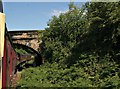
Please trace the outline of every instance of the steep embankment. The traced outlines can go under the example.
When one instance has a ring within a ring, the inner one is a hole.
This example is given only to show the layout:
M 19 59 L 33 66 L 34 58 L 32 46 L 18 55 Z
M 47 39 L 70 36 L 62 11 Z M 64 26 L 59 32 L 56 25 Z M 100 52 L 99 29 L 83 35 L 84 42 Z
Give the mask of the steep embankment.
M 49 28 L 46 29 L 43 33 L 42 41 L 43 41 L 40 48 L 40 52 L 45 59 L 46 63 L 40 67 L 27 69 L 22 72 L 22 78 L 18 83 L 17 87 L 28 87 L 32 86 L 37 87 L 113 87 L 120 87 L 120 61 L 119 63 L 120 57 L 120 40 L 119 42 L 120 36 L 120 2 L 112 3 L 96 3 L 92 2 L 94 3 L 87 3 L 81 8 L 77 8 L 73 3 L 69 4 L 69 11 L 64 14 L 61 14 L 59 17 L 53 16 L 53 18 L 48 24 Z

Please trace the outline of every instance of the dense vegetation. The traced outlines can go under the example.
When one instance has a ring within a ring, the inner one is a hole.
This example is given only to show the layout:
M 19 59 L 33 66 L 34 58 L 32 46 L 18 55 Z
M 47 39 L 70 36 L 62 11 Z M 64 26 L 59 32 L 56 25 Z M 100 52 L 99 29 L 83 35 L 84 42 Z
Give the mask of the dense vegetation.
M 28 47 L 23 45 L 22 47 L 22 45 L 18 45 L 14 44 L 15 51 L 19 54 L 36 54 L 32 51 L 34 50 L 32 50 Z
M 27 54 L 27 52 L 21 48 L 15 48 L 15 51 L 20 54 Z
M 91 3 L 87 3 L 80 8 L 77 7 L 72 3 L 69 4 L 69 11 L 64 14 L 61 14 L 59 17 L 53 16 L 52 20 L 50 20 L 48 24 L 49 28 L 45 28 L 47 29 L 43 32 L 42 40 L 42 44 L 40 44 L 40 52 L 45 60 L 47 62 L 46 63 L 36 68 L 30 68 L 23 71 L 22 75 L 22 79 L 18 82 L 18 86 L 27 87 L 33 86 L 38 87 L 116 87 L 120 87 L 120 53 L 120 40 L 119 42 L 120 36 L 120 2 L 98 3 L 93 2 Z

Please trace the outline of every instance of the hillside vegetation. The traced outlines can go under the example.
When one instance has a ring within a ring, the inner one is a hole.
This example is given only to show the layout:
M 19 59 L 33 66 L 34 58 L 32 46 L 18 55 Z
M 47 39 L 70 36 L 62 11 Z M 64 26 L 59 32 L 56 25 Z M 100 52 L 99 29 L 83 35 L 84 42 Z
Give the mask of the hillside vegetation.
M 79 87 L 83 88 L 88 87 L 112 87 L 110 88 L 120 87 L 120 40 L 119 42 L 120 36 L 120 2 L 112 2 L 106 3 L 100 2 L 102 3 L 89 2 L 91 3 L 87 3 L 80 8 L 77 7 L 72 3 L 69 4 L 69 11 L 65 13 L 60 15 L 59 17 L 53 16 L 53 17 L 48 23 L 49 28 L 48 26 L 43 33 L 42 40 L 42 44 L 40 44 L 40 52 L 43 57 L 45 60 L 45 64 L 41 65 L 40 67 L 32 68 L 27 69 L 22 72 L 22 78 L 18 83 L 17 87 L 71 87 Z

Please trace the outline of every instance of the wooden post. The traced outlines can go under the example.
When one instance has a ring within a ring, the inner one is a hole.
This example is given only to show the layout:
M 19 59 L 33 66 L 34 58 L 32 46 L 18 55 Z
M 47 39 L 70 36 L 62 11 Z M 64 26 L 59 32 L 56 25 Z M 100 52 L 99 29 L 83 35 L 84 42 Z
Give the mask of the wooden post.
M 3 55 L 4 51 L 4 41 L 5 27 L 5 14 L 0 12 L 0 88 L 2 88 L 2 60 L 4 53 Z

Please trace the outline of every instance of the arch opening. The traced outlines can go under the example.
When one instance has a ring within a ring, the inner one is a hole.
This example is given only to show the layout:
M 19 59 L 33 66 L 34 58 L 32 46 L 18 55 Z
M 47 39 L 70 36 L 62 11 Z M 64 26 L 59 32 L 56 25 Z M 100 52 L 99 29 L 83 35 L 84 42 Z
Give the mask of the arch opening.
M 16 67 L 18 71 L 22 71 L 22 69 L 29 68 L 29 67 L 37 67 L 37 66 L 40 66 L 41 64 L 43 64 L 43 60 L 42 60 L 42 57 L 40 53 L 39 53 L 35 50 L 34 49 L 28 46 L 22 44 L 18 44 L 18 43 L 13 43 L 14 47 L 18 49 L 22 49 L 25 50 L 27 52 L 26 54 L 20 54 L 19 52 L 18 55 L 19 56 L 19 62 L 18 64 L 17 67 Z M 29 54 L 29 55 L 34 55 L 34 60 L 33 63 L 28 63 L 28 61 L 30 61 L 30 60 L 23 60 L 23 61 L 20 61 L 21 59 L 20 58 L 23 58 L 21 56 L 23 56 L 23 55 L 28 55 Z M 24 66 L 23 65 L 24 65 Z M 24 67 L 24 68 L 23 68 Z

